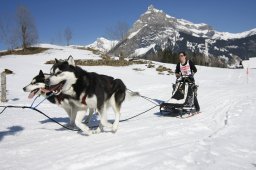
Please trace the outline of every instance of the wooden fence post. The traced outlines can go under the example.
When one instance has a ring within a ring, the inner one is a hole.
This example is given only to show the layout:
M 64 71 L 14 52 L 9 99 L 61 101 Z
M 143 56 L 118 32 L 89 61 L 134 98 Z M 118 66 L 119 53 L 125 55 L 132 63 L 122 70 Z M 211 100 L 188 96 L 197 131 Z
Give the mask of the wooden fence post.
M 7 102 L 6 93 L 6 73 L 3 71 L 1 74 L 1 102 Z

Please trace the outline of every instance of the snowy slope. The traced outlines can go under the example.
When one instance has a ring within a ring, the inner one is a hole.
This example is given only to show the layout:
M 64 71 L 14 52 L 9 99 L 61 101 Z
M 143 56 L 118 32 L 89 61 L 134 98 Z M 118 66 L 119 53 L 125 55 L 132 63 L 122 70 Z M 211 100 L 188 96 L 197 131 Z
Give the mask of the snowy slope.
M 245 31 L 240 33 L 236 33 L 222 32 L 215 31 L 215 33 L 213 37 L 211 38 L 216 39 L 221 39 L 225 40 L 232 39 L 238 39 L 243 38 L 254 35 L 256 34 L 256 28 L 248 31 Z
M 160 116 L 157 108 L 141 116 L 121 124 L 116 134 L 109 132 L 93 135 L 88 137 L 76 132 L 66 130 L 51 122 L 46 118 L 39 114 L 30 110 L 9 109 L 0 115 L 0 170 L 14 170 L 18 169 L 25 170 L 56 170 L 113 169 L 137 169 L 178 170 L 182 169 L 203 170 L 220 170 L 224 169 L 241 170 L 255 169 L 256 165 L 256 130 L 255 82 L 256 70 L 251 68 L 247 82 L 246 70 L 237 70 L 201 67 L 198 66 L 198 72 L 195 77 L 199 86 L 198 97 L 202 113 L 188 119 L 182 119 Z M 72 54 L 75 59 L 84 58 L 98 58 L 90 52 L 66 47 L 56 47 L 41 54 L 22 56 L 4 56 L 0 58 L 0 71 L 7 67 L 16 73 L 7 77 L 8 83 L 8 104 L 21 105 L 29 105 L 32 101 L 27 98 L 28 94 L 23 92 L 22 88 L 30 82 L 32 78 L 41 69 L 46 72 L 50 69 L 50 65 L 44 65 L 44 61 L 55 58 L 65 58 Z M 166 75 L 160 75 L 152 68 L 147 68 L 143 65 L 134 65 L 126 67 L 110 67 L 106 66 L 82 67 L 87 70 L 109 75 L 122 79 L 128 88 L 139 92 L 143 95 L 163 101 L 169 99 L 171 92 L 171 85 L 175 80 L 174 76 Z M 122 120 L 154 106 L 150 103 L 141 98 L 134 98 L 125 102 L 122 109 Z M 66 113 L 60 108 L 46 101 L 38 108 L 65 125 L 68 121 Z M 142 68 L 146 71 L 135 72 L 132 68 Z M 109 119 L 113 120 L 113 112 L 109 109 Z M 174 69 L 176 65 L 168 64 L 163 65 Z M 91 123 L 95 125 L 96 116 Z

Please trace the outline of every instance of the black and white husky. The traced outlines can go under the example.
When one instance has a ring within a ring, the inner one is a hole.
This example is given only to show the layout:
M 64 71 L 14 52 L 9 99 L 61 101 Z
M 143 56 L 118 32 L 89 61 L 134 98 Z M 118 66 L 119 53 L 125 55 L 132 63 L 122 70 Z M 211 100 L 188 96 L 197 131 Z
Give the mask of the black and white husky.
M 49 90 L 53 90 L 56 95 L 62 93 L 71 97 L 70 101 L 75 105 L 80 108 L 85 110 L 88 108 L 92 109 L 96 109 L 99 114 L 100 118 L 100 123 L 99 128 L 95 131 L 98 132 L 103 131 L 103 127 L 111 128 L 112 132 L 116 132 L 118 128 L 120 117 L 120 112 L 121 106 L 126 97 L 127 90 L 125 84 L 119 79 L 114 79 L 113 77 L 102 75 L 92 72 L 88 72 L 79 67 L 75 65 L 74 60 L 71 55 L 67 60 L 61 61 L 55 59 L 55 63 L 51 69 L 51 75 L 46 81 L 47 86 L 49 86 Z M 85 116 L 85 111 L 78 111 L 76 115 L 75 122 L 76 126 L 80 128 L 82 131 L 88 135 L 90 135 L 92 132 L 82 121 Z M 109 106 L 111 106 L 115 113 L 115 120 L 113 124 L 109 123 L 107 119 L 106 111 Z M 139 95 L 136 93 L 129 92 L 131 96 Z
M 46 74 L 45 75 L 41 69 L 39 73 L 39 74 L 35 76 L 29 84 L 22 89 L 26 92 L 29 92 L 29 94 L 28 98 L 32 99 L 35 95 L 41 95 L 48 98 L 47 99 L 48 101 L 61 107 L 65 110 L 69 117 L 70 121 L 68 125 L 68 126 L 73 127 L 75 127 L 75 119 L 77 111 L 80 109 L 72 103 L 69 102 L 69 98 L 71 98 L 67 95 L 62 93 L 51 95 L 52 92 L 46 89 L 45 80 L 50 76 Z M 86 123 L 89 122 L 90 119 L 94 111 L 95 110 L 91 109 L 89 111 L 89 115 L 85 121 Z

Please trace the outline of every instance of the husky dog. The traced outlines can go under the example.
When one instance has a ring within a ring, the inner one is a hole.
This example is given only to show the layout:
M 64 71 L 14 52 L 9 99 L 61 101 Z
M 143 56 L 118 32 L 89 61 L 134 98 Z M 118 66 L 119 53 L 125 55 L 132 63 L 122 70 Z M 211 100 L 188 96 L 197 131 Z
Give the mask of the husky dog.
M 56 104 L 63 108 L 67 113 L 70 119 L 69 126 L 71 127 L 75 127 L 75 123 L 74 122 L 77 110 L 79 110 L 79 108 L 78 108 L 68 101 L 70 97 L 68 95 L 61 93 L 57 94 L 59 95 L 52 95 L 50 94 L 54 92 L 52 92 L 46 89 L 45 81 L 47 77 L 49 77 L 46 73 L 45 75 L 41 69 L 39 73 L 39 74 L 32 79 L 31 83 L 23 88 L 24 91 L 26 92 L 30 92 L 28 98 L 32 99 L 35 95 L 40 95 L 45 96 L 45 97 L 50 95 L 52 96 L 47 98 L 48 101 L 54 104 Z M 89 114 L 89 115 L 85 121 L 86 123 L 89 122 L 90 119 L 94 111 L 95 110 L 90 109 Z
M 74 59 L 71 55 L 67 60 L 61 61 L 55 59 L 55 63 L 51 69 L 51 75 L 45 82 L 48 87 L 49 85 L 49 90 L 53 90 L 56 95 L 62 93 L 71 97 L 71 101 L 80 108 L 85 110 L 87 108 L 96 109 L 99 114 L 100 118 L 100 122 L 99 126 L 96 131 L 97 132 L 104 131 L 103 127 L 111 128 L 112 132 L 116 132 L 118 128 L 120 117 L 120 111 L 122 103 L 125 99 L 127 90 L 125 84 L 119 79 L 114 79 L 113 77 L 102 75 L 92 72 L 88 72 L 75 65 Z M 75 123 L 82 131 L 88 135 L 89 135 L 93 132 L 86 125 L 81 123 L 85 115 L 85 111 L 78 111 L 76 116 Z M 113 124 L 109 123 L 107 120 L 106 111 L 109 106 L 111 106 L 115 113 L 115 120 Z M 134 93 L 129 95 L 133 96 L 138 94 Z

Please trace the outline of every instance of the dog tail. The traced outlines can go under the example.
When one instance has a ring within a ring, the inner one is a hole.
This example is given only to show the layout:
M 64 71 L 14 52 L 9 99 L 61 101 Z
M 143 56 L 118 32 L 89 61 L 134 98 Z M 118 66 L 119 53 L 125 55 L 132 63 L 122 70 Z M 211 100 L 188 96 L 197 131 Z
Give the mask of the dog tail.
M 122 80 L 118 79 L 116 79 L 114 80 L 113 89 L 113 93 L 115 93 L 115 101 L 118 107 L 121 107 L 121 105 L 125 99 L 126 95 L 126 87 Z
M 127 99 L 128 100 L 132 99 L 134 97 L 139 97 L 140 95 L 140 93 L 139 92 L 135 92 L 129 89 L 126 89 L 126 93 Z
M 126 95 L 129 97 L 136 97 L 140 96 L 140 93 L 138 92 L 131 91 L 130 89 L 126 89 Z
M 141 95 L 137 92 L 134 92 L 126 88 L 126 87 L 122 80 L 119 79 L 115 79 L 114 82 L 113 87 L 113 91 L 115 99 L 115 102 L 118 108 L 120 108 L 125 99 L 129 99 L 133 97 L 139 96 Z

